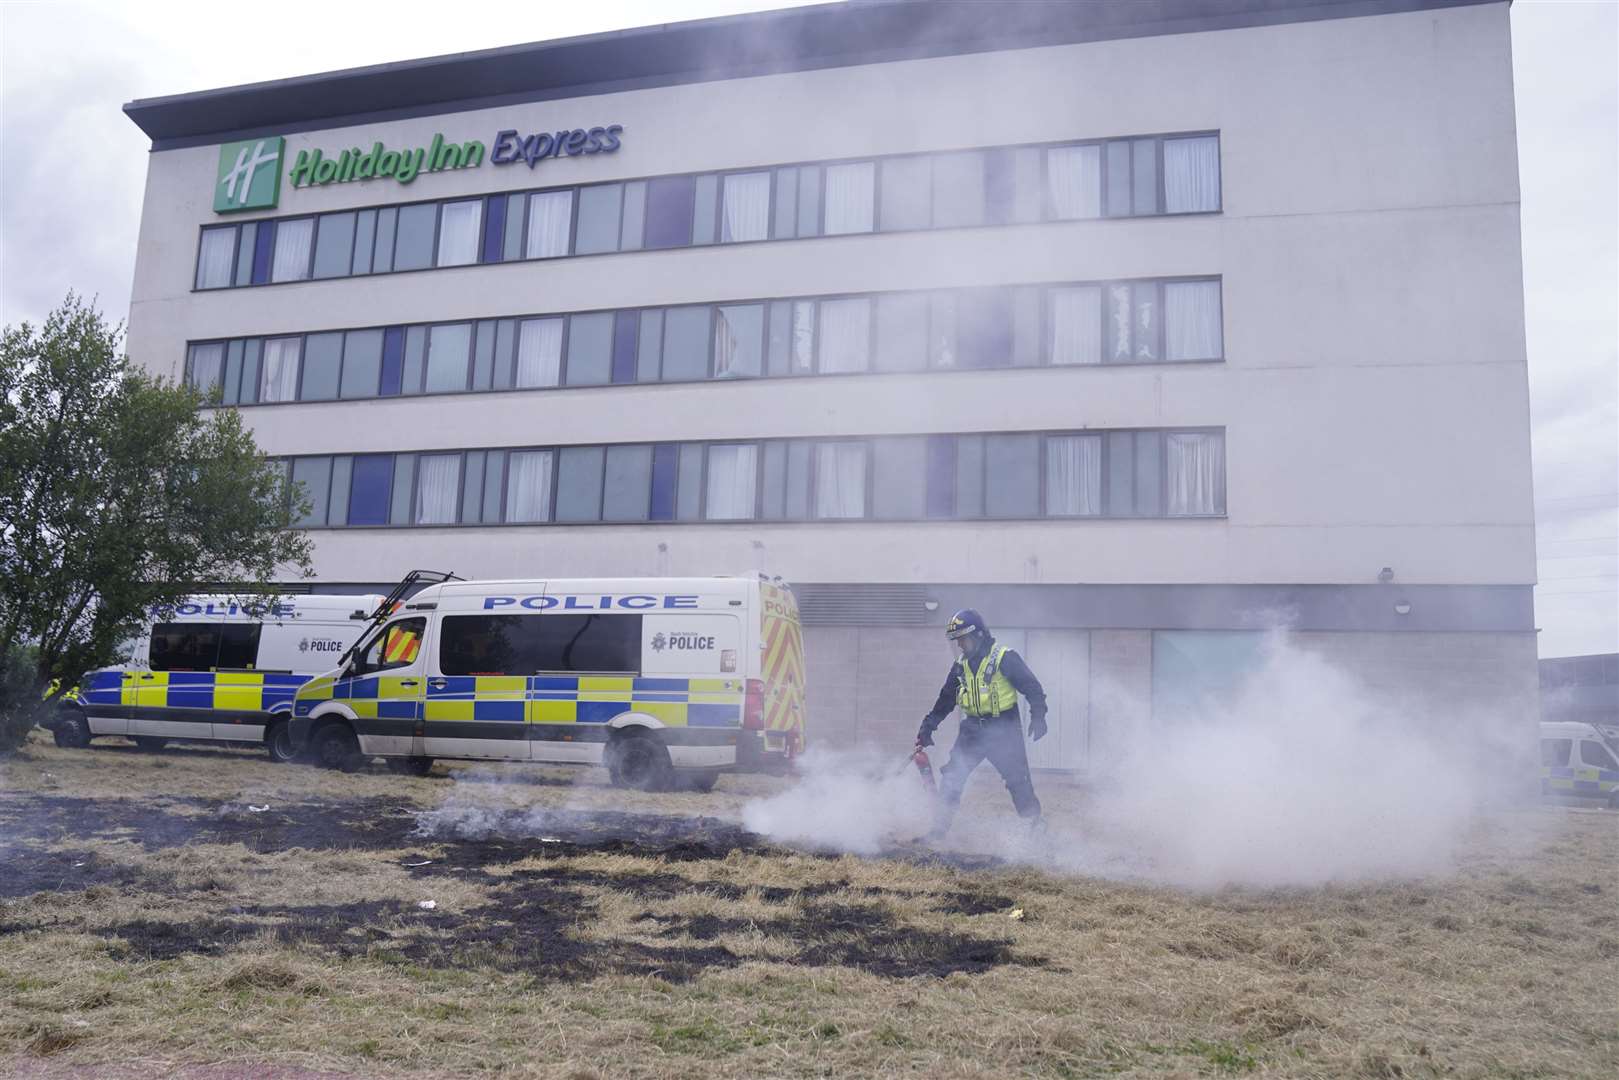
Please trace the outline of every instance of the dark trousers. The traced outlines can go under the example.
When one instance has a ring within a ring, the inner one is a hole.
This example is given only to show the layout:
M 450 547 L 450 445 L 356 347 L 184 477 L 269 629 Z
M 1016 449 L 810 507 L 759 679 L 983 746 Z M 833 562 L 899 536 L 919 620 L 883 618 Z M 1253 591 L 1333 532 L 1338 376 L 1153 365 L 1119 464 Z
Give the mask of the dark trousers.
M 963 717 L 957 738 L 948 761 L 941 771 L 939 811 L 936 828 L 941 831 L 949 826 L 959 806 L 966 782 L 975 769 L 987 758 L 1005 782 L 1019 817 L 1032 818 L 1041 815 L 1041 806 L 1034 792 L 1019 714 L 1013 712 L 994 718 Z

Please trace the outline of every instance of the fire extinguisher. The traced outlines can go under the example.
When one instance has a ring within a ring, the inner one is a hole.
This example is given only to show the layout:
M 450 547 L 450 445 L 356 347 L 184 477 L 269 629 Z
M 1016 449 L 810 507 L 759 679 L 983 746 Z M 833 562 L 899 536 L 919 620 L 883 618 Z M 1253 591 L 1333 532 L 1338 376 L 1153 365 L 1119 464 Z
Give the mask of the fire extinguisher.
M 932 765 L 926 750 L 920 746 L 916 746 L 910 759 L 920 774 L 924 787 L 930 796 L 938 794 Z

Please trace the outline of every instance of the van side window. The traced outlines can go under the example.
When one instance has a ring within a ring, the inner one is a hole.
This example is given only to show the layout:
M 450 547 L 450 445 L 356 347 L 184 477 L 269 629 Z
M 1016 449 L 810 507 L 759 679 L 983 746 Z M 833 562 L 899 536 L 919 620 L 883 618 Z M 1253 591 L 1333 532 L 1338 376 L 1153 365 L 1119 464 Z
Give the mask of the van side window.
M 1571 739 L 1541 739 L 1541 748 L 1542 766 L 1566 767 L 1569 762 L 1572 743 Z
M 1589 740 L 1581 740 L 1581 760 L 1582 764 L 1608 770 L 1619 770 L 1619 764 L 1615 763 L 1613 756 L 1599 743 Z
M 208 671 L 217 665 L 221 627 L 214 623 L 160 623 L 153 626 L 149 655 L 151 668 L 155 671 Z
M 222 670 L 250 670 L 257 667 L 257 657 L 262 625 L 258 623 L 240 624 L 224 624 L 220 629 L 220 639 L 218 657 L 214 666 Z
M 356 664 L 354 674 L 360 675 L 407 666 L 415 662 L 419 654 L 422 639 L 425 634 L 426 620 L 424 616 L 392 622 L 367 645 Z
M 445 616 L 440 648 L 440 669 L 444 675 L 526 675 L 541 672 L 638 672 L 641 665 L 642 616 L 638 613 L 607 613 Z

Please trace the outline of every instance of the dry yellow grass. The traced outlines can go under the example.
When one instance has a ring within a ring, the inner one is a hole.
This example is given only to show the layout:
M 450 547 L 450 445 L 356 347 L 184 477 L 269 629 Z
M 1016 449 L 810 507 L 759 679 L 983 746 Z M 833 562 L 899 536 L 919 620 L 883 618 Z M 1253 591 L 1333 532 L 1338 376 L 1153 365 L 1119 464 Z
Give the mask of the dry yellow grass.
M 748 796 L 775 790 L 782 781 L 727 776 L 713 795 L 625 795 L 587 773 L 471 768 L 426 780 L 273 766 L 258 755 L 215 751 L 59 750 L 38 738 L 0 773 L 0 1072 L 45 1076 L 303 1078 L 323 1072 L 444 1076 L 486 1072 L 551 1077 L 914 1075 L 935 1077 L 1219 1075 L 1284 1076 L 1611 1077 L 1619 1072 L 1619 817 L 1598 812 L 1528 809 L 1483 822 L 1457 873 L 1445 880 L 1304 890 L 1189 892 L 1002 868 L 968 871 L 930 860 L 831 858 L 746 844 L 739 831 L 711 821 L 683 842 L 670 814 L 732 818 Z M 654 847 L 412 836 L 412 810 L 436 806 L 452 791 L 503 813 L 537 805 L 631 811 Z M 1000 813 L 1004 794 L 987 781 L 979 789 Z M 1056 788 L 1047 801 L 1059 809 L 1079 796 Z

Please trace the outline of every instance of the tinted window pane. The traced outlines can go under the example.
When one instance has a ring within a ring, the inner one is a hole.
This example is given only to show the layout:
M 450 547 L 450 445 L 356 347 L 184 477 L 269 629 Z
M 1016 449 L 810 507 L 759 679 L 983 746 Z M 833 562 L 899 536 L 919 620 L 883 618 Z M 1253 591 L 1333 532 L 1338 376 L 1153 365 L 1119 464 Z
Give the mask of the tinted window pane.
M 271 282 L 299 281 L 309 278 L 313 242 L 314 218 L 293 220 L 283 220 L 275 223 L 275 235 L 271 273 Z
M 786 442 L 777 441 L 765 444 L 761 488 L 762 493 L 761 518 L 769 520 L 778 520 L 784 517 L 788 446 Z
M 1162 491 L 1163 487 L 1163 437 L 1161 432 L 1137 432 L 1135 436 L 1135 490 L 1134 513 L 1145 516 L 1161 516 L 1164 512 Z
M 387 522 L 393 464 L 391 455 L 362 455 L 354 457 L 347 515 L 349 525 L 381 525 Z
M 954 516 L 955 508 L 956 463 L 956 440 L 950 436 L 933 436 L 928 439 L 927 484 L 927 516 L 937 518 L 946 518 Z
M 351 487 L 353 458 L 348 455 L 334 457 L 328 505 L 329 509 L 328 525 L 339 526 L 347 524 L 347 510 Z
M 775 175 L 776 193 L 774 215 L 774 235 L 777 239 L 790 238 L 796 236 L 797 216 L 797 194 L 799 170 L 793 166 L 776 170 Z
M 666 309 L 662 374 L 663 380 L 694 380 L 707 378 L 709 371 L 708 365 L 710 310 L 706 305 Z
M 982 436 L 963 436 L 956 439 L 956 515 L 967 519 L 984 515 L 984 441 Z
M 720 240 L 725 242 L 768 239 L 770 222 L 770 174 L 766 172 L 727 175 L 723 178 Z
M 1124 140 L 1106 143 L 1105 153 L 1106 209 L 1109 216 L 1129 215 L 1132 211 L 1132 189 L 1130 177 L 1131 153 L 1130 144 Z
M 927 478 L 926 471 L 926 440 L 919 438 L 875 440 L 873 445 L 875 456 L 873 494 L 873 516 L 877 518 L 904 519 L 921 519 L 926 513 Z
M 985 180 L 985 155 L 980 152 L 937 155 L 933 160 L 934 226 L 941 227 L 974 226 L 984 224 L 986 203 Z M 1008 201 L 1003 193 L 1002 202 Z
M 1157 185 L 1157 139 L 1141 139 L 1132 142 L 1132 163 L 1133 167 L 1132 190 L 1132 209 L 1135 214 L 1152 214 L 1158 211 Z
M 1040 456 L 1039 435 L 993 435 L 985 437 L 986 470 L 988 479 L 986 497 L 986 513 L 988 517 L 1031 518 L 1039 515 L 1039 466 Z
M 393 456 L 392 499 L 388 518 L 393 525 L 410 524 L 412 499 L 415 487 L 415 471 L 416 457 L 412 454 L 398 454 Z
M 798 207 L 797 234 L 803 238 L 821 235 L 821 168 L 817 165 L 804 165 L 798 169 Z
M 239 286 L 253 283 L 253 271 L 256 261 L 256 242 L 259 230 L 256 226 L 245 225 L 239 229 L 234 284 Z
M 717 204 L 719 196 L 718 177 L 712 174 L 695 177 L 695 203 L 693 217 L 692 244 L 709 244 L 715 242 Z
M 674 444 L 662 444 L 654 448 L 652 466 L 650 516 L 652 520 L 666 521 L 675 519 L 676 505 L 677 448 Z
M 218 670 L 250 670 L 256 668 L 258 648 L 262 624 L 256 623 L 226 623 L 219 627 L 219 649 L 215 665 Z
M 299 487 L 298 496 L 307 502 L 309 509 L 294 522 L 297 527 L 321 526 L 326 525 L 330 488 L 331 457 L 321 456 L 294 459 L 292 474 L 293 483 Z
M 354 251 L 351 269 L 353 274 L 362 275 L 371 273 L 378 211 L 374 210 L 365 210 L 358 213 L 353 247 Z
M 436 204 L 429 203 L 399 207 L 393 263 L 393 270 L 406 270 L 426 268 L 432 264 L 437 210 Z
M 426 351 L 427 328 L 423 326 L 413 326 L 406 329 L 402 383 L 402 391 L 407 394 L 421 393 Z
M 636 613 L 526 615 L 454 615 L 444 617 L 439 669 L 447 675 L 501 674 L 528 675 L 543 672 L 639 672 L 643 617 Z
M 242 340 L 236 340 L 229 343 L 224 370 L 223 402 L 227 404 L 237 403 L 240 393 L 243 345 Z
M 484 490 L 484 466 L 486 454 L 482 451 L 473 451 L 465 454 L 465 471 L 462 486 L 462 503 L 460 520 L 464 523 L 475 523 L 483 520 L 481 502 Z
M 645 244 L 646 248 L 667 248 L 691 244 L 695 201 L 695 177 L 685 176 L 659 178 L 650 181 L 647 186 Z
M 1106 435 L 1107 498 L 1106 513 L 1111 516 L 1130 516 L 1136 513 L 1134 502 L 1134 486 L 1135 470 L 1134 453 L 1136 432 L 1111 432 Z M 1050 480 L 1048 476 L 1047 510 L 1052 513 L 1054 504 L 1050 491 Z M 1048 451 L 1048 474 L 1057 456 Z M 1076 437 L 1052 438 L 1051 443 L 1071 441 Z
M 703 490 L 704 447 L 700 444 L 682 444 L 679 449 L 676 515 L 678 520 L 694 520 L 699 519 Z
M 625 184 L 621 231 L 620 249 L 627 251 L 642 249 L 644 239 L 647 184 L 645 181 L 635 181 Z
M 1009 366 L 1012 360 L 1013 346 L 1011 293 L 1005 290 L 970 290 L 958 296 L 958 346 L 963 367 L 992 367 Z
M 160 623 L 153 626 L 148 659 L 153 671 L 207 671 L 214 667 L 218 654 L 220 628 L 218 624 L 200 623 Z
M 569 319 L 566 373 L 566 384 L 571 385 L 601 385 L 609 382 L 613 342 L 614 318 L 613 313 L 596 313 L 587 315 L 575 315 Z
M 318 228 L 313 277 L 318 278 L 328 278 L 350 275 L 352 266 L 356 215 L 352 212 L 322 215 L 318 220 Z
M 874 365 L 877 370 L 894 371 L 912 371 L 925 369 L 927 357 L 927 334 L 928 300 L 926 294 L 885 294 L 878 298 L 878 347 Z
M 762 362 L 764 309 L 762 305 L 736 305 L 718 307 L 714 323 L 714 373 L 716 378 L 762 375 Z
M 473 355 L 473 367 L 472 388 L 476 390 L 486 390 L 491 388 L 493 378 L 494 356 L 497 334 L 497 323 L 493 320 L 484 320 L 477 323 Z
M 558 450 L 559 458 L 556 505 L 556 520 L 560 522 L 577 521 L 593 521 L 601 519 L 604 447 L 571 447 Z
M 344 398 L 375 396 L 378 392 L 384 331 L 378 330 L 350 331 L 346 336 L 340 394 Z
M 636 379 L 645 382 L 657 381 L 659 377 L 664 323 L 664 312 L 658 309 L 644 310 L 639 313 L 639 339 L 637 349 Z
M 468 366 L 472 336 L 472 323 L 459 323 L 430 327 L 426 380 L 426 392 L 442 392 L 465 390 L 468 383 Z
M 883 230 L 903 230 L 927 228 L 931 223 L 931 201 L 932 181 L 931 160 L 925 156 L 887 159 L 881 163 L 881 197 L 880 220 Z M 829 205 L 832 189 L 829 183 Z
M 339 381 L 339 369 L 344 335 L 340 333 L 309 334 L 305 340 L 300 400 L 329 400 L 337 397 Z
M 624 446 L 607 447 L 603 519 L 610 521 L 645 521 L 649 515 L 652 463 L 652 446 Z
M 617 250 L 620 233 L 620 222 L 622 195 L 622 184 L 607 184 L 580 188 L 575 251 L 579 254 L 601 253 Z M 532 250 L 533 225 L 531 221 L 530 232 Z
M 393 270 L 393 252 L 396 236 L 397 208 L 389 207 L 378 211 L 376 234 L 374 243 L 373 272 L 383 273 Z

